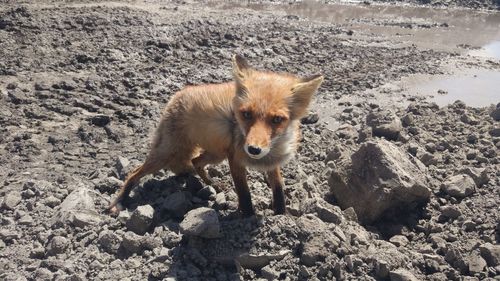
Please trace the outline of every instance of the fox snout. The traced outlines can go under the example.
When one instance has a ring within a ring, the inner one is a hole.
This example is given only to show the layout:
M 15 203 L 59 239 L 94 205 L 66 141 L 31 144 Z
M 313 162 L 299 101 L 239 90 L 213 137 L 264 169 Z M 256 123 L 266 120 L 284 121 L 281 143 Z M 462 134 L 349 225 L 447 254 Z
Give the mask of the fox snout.
M 271 142 L 270 130 L 263 124 L 254 124 L 248 131 L 246 135 L 246 139 L 244 149 L 248 156 L 254 159 L 260 159 L 268 154 L 271 148 L 270 146 Z

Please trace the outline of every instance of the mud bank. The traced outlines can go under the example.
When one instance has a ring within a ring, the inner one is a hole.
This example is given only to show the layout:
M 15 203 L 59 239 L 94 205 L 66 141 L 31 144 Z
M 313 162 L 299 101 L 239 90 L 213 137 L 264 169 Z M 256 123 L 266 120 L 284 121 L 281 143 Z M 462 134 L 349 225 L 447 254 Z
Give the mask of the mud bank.
M 499 252 L 499 199 L 499 109 L 494 105 L 475 109 L 459 101 L 442 107 L 424 100 L 425 96 L 390 86 L 402 78 L 414 74 L 436 75 L 449 72 L 444 63 L 460 67 L 500 68 L 497 60 L 408 44 L 375 34 L 361 34 L 336 22 L 314 21 L 278 10 L 256 10 L 243 7 L 204 6 L 185 2 L 38 2 L 0 5 L 0 223 L 0 278 L 4 280 L 161 280 L 353 280 L 492 280 L 500 273 Z M 252 195 L 258 216 L 241 220 L 236 212 L 237 201 L 226 163 L 209 169 L 215 181 L 214 187 L 204 186 L 195 177 L 177 178 L 168 172 L 148 177 L 133 191 L 134 205 L 115 218 L 103 213 L 127 172 L 144 159 L 160 112 L 173 93 L 185 85 L 231 80 L 230 58 L 233 53 L 241 53 L 259 68 L 307 75 L 321 71 L 327 78 L 318 94 L 312 115 L 302 123 L 303 138 L 298 155 L 284 167 L 288 215 L 275 217 L 270 210 L 271 193 L 259 173 L 250 172 Z M 358 171 L 372 175 L 366 185 L 366 203 L 382 197 L 375 217 L 367 206 L 351 204 L 353 198 L 338 195 L 341 182 L 358 183 L 365 179 L 355 179 Z M 400 185 L 414 196 L 402 196 Z M 374 165 L 360 165 L 368 158 Z

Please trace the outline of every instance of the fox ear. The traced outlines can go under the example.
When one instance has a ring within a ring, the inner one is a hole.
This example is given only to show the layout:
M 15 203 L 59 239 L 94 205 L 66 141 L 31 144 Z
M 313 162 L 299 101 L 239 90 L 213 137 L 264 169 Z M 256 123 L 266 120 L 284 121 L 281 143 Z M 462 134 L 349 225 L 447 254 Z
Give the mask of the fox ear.
M 237 54 L 235 55 L 234 55 L 232 59 L 233 69 L 233 74 L 238 83 L 239 82 L 243 81 L 248 74 L 251 70 L 251 67 L 245 59 L 241 56 Z
M 300 118 L 305 115 L 307 109 L 314 94 L 323 82 L 324 78 L 321 74 L 317 74 L 304 78 L 292 88 L 291 107 L 291 111 L 294 118 Z

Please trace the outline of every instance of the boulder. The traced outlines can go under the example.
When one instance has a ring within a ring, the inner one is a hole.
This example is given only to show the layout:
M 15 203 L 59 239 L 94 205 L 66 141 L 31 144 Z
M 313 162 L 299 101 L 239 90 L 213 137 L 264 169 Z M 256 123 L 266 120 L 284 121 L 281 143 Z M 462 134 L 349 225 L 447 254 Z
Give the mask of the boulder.
M 64 252 L 68 246 L 69 242 L 68 241 L 65 237 L 60 236 L 56 236 L 51 239 L 46 248 L 47 255 L 50 256 L 56 255 Z
M 329 179 L 330 190 L 343 210 L 352 206 L 360 221 L 364 223 L 369 223 L 375 221 L 387 210 L 399 207 L 407 208 L 414 203 L 428 202 L 431 193 L 427 185 L 427 178 L 425 166 L 418 160 L 409 155 L 395 145 L 385 140 L 380 139 L 363 143 L 358 150 L 351 157 L 350 163 L 340 165 L 341 169 L 333 171 Z
M 185 235 L 202 237 L 205 238 L 217 238 L 221 236 L 220 229 L 220 225 L 218 217 L 216 212 L 212 209 L 203 207 L 189 211 L 186 215 L 184 219 L 180 224 L 180 232 Z

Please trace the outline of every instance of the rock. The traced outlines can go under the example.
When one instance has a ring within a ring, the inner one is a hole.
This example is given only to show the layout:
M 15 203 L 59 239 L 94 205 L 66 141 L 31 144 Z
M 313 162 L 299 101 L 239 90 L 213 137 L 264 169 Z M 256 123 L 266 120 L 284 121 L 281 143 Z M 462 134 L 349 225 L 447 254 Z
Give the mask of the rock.
M 195 177 L 191 175 L 189 175 L 186 181 L 186 185 L 189 190 L 194 194 L 203 189 L 203 184 Z
M 49 269 L 45 268 L 38 268 L 34 273 L 34 280 L 53 280 L 53 277 L 54 275 Z
M 471 274 L 479 273 L 482 272 L 487 265 L 486 261 L 480 256 L 476 254 L 472 254 L 468 259 L 468 269 Z
M 438 164 L 438 160 L 433 154 L 426 152 L 419 157 L 420 160 L 425 166 L 436 165 Z
M 481 256 L 485 259 L 488 265 L 494 267 L 500 265 L 500 245 L 494 245 L 490 243 L 485 243 L 479 247 L 480 252 Z
M 21 193 L 17 191 L 9 191 L 4 197 L 2 204 L 2 208 L 10 210 L 13 210 L 21 201 L 22 200 Z
M 94 184 L 95 188 L 101 192 L 101 193 L 114 194 L 123 185 L 123 181 L 120 180 L 115 177 L 107 177 L 101 179 Z
M 204 200 L 215 199 L 215 197 L 217 193 L 215 189 L 211 186 L 206 186 L 204 187 L 196 193 L 196 196 Z
M 441 214 L 446 217 L 451 219 L 455 219 L 459 217 L 462 213 L 460 209 L 458 207 L 454 206 L 445 206 L 441 208 Z
M 289 250 L 283 250 L 275 254 L 264 253 L 258 254 L 241 253 L 236 259 L 240 266 L 244 268 L 256 270 L 261 269 L 266 266 L 272 261 L 281 260 L 288 254 L 292 252 Z
M 463 198 L 468 196 L 473 193 L 476 187 L 473 179 L 469 176 L 464 174 L 452 176 L 447 178 L 445 182 L 441 185 L 441 190 L 447 194 L 456 198 Z
M 263 278 L 269 281 L 276 280 L 278 280 L 279 276 L 279 272 L 278 272 L 275 270 L 270 266 L 265 266 L 265 267 L 261 269 L 261 273 Z
M 99 214 L 94 211 L 90 210 L 81 210 L 83 211 L 75 212 L 73 217 L 72 222 L 74 226 L 83 228 L 84 227 L 91 225 L 97 225 L 101 222 L 101 218 Z
M 305 214 L 312 213 L 316 213 L 322 221 L 332 223 L 339 224 L 342 222 L 343 216 L 341 211 L 339 207 L 331 205 L 323 199 L 319 198 L 314 198 L 310 199 L 306 199 L 300 203 L 300 208 L 301 212 Z
M 390 280 L 393 281 L 418 281 L 418 279 L 409 271 L 405 269 L 397 269 L 393 271 L 391 271 L 389 272 Z
M 403 126 L 406 127 L 414 125 L 414 117 L 412 113 L 409 113 L 407 114 L 401 119 L 402 123 Z
M 335 131 L 336 135 L 337 135 L 341 138 L 348 139 L 354 139 L 358 138 L 359 134 L 355 127 L 354 127 L 351 125 L 347 124 L 343 124 Z
M 118 174 L 121 178 L 125 178 L 127 175 L 130 169 L 130 161 L 126 158 L 121 156 L 117 156 L 119 157 L 116 160 L 115 167 Z
M 393 113 L 389 111 L 373 111 L 368 114 L 366 121 L 367 125 L 371 127 L 374 136 L 383 137 L 389 140 L 397 140 L 398 136 L 402 129 L 402 124 L 400 119 Z
M 122 238 L 116 234 L 112 231 L 108 230 L 104 230 L 99 234 L 98 243 L 103 250 L 111 254 L 116 254 L 119 248 L 122 241 Z
M 143 237 L 130 231 L 127 231 L 124 235 L 120 247 L 122 247 L 127 253 L 132 254 L 134 253 L 139 254 L 143 252 L 144 248 L 142 247 L 142 243 Z
M 497 104 L 497 106 L 490 114 L 491 117 L 496 121 L 500 121 L 500 108 Z
M 467 167 L 459 171 L 462 173 L 470 176 L 474 181 L 477 187 L 480 187 L 485 184 L 489 182 L 489 178 L 486 169 L 482 168 Z
M 94 201 L 90 194 L 91 192 L 88 188 L 80 186 L 70 193 L 59 206 L 59 208 L 54 215 L 52 219 L 52 224 L 63 223 L 70 223 L 76 226 L 82 227 L 86 225 L 95 224 L 100 223 L 100 216 L 95 209 Z
M 304 124 L 313 124 L 318 122 L 319 120 L 319 115 L 316 113 L 311 113 L 301 119 L 301 123 Z
M 51 256 L 63 253 L 66 249 L 67 248 L 69 243 L 67 239 L 65 237 L 59 236 L 54 236 L 50 241 L 47 246 L 46 248 L 46 252 L 48 256 Z
M 489 130 L 489 134 L 494 137 L 500 137 L 500 127 L 495 127 Z
M 154 213 L 154 208 L 150 205 L 144 205 L 136 208 L 133 212 L 129 219 L 127 220 L 126 225 L 127 229 L 136 233 L 137 234 L 142 235 L 147 232 L 151 225 L 153 221 Z
M 193 236 L 197 236 L 207 238 L 215 238 L 220 237 L 220 225 L 218 217 L 216 212 L 212 209 L 203 207 L 189 211 L 186 215 L 184 219 L 180 224 L 180 232 L 185 235 Z
M 95 115 L 97 116 L 93 116 L 88 119 L 91 124 L 100 127 L 104 127 L 108 125 L 111 121 L 111 117 L 106 115 Z
M 404 246 L 408 244 L 409 242 L 409 241 L 405 236 L 401 235 L 395 235 L 389 239 L 389 241 L 398 247 Z
M 177 218 L 181 218 L 184 216 L 191 206 L 191 202 L 187 199 L 185 194 L 181 191 L 178 191 L 168 196 L 165 200 L 163 204 L 162 208 L 170 212 L 173 216 Z
M 304 265 L 309 266 L 313 266 L 317 262 L 324 261 L 326 257 L 336 250 L 340 243 L 340 241 L 337 237 L 332 235 L 328 232 L 324 232 L 319 235 L 314 235 L 304 244 L 303 249 L 300 260 Z
M 18 232 L 6 229 L 0 229 L 0 240 L 2 240 L 4 242 L 9 242 L 13 240 L 18 239 L 20 238 L 20 234 Z
M 330 190 L 342 209 L 353 207 L 359 219 L 366 223 L 372 222 L 378 218 L 387 210 L 398 207 L 406 207 L 411 204 L 428 201 L 431 193 L 426 183 L 427 179 L 425 168 L 421 163 L 387 140 L 379 140 L 363 143 L 358 150 L 351 157 L 351 163 L 342 165 L 343 168 L 333 171 L 329 179 Z
M 465 113 L 461 115 L 460 119 L 463 123 L 471 125 L 477 125 L 479 122 L 475 117 L 469 114 L 465 114 Z

